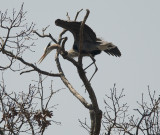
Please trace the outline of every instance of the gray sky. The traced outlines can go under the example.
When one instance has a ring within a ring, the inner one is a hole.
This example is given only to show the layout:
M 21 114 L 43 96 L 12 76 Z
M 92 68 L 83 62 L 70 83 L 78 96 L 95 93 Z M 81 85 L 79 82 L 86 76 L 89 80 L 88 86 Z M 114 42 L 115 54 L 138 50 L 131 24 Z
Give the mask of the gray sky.
M 90 9 L 90 14 L 86 23 L 95 31 L 97 35 L 103 39 L 113 43 L 121 50 L 122 56 L 121 58 L 112 57 L 104 53 L 96 57 L 96 62 L 99 69 L 95 76 L 91 82 L 97 96 L 98 102 L 102 110 L 104 110 L 103 100 L 105 94 L 109 93 L 109 89 L 112 88 L 114 83 L 119 91 L 124 88 L 126 97 L 124 99 L 124 103 L 127 102 L 130 107 L 133 108 L 137 107 L 136 101 L 141 99 L 141 93 L 145 93 L 147 96 L 147 86 L 149 85 L 151 90 L 155 90 L 159 96 L 160 94 L 159 90 L 160 88 L 160 61 L 159 63 L 160 55 L 159 51 L 160 49 L 160 0 L 118 0 L 120 1 L 112 0 L 97 0 L 93 1 L 89 0 L 88 1 L 84 0 L 77 1 L 73 0 L 60 1 L 48 0 L 43 1 L 37 0 L 1 0 L 0 10 L 4 11 L 8 8 L 10 13 L 14 7 L 18 11 L 23 1 L 24 3 L 24 9 L 28 12 L 26 17 L 27 21 L 36 23 L 36 27 L 39 31 L 48 25 L 50 26 L 47 32 L 52 34 L 56 38 L 57 38 L 62 29 L 54 25 L 54 21 L 57 19 L 66 19 L 66 12 L 68 12 L 72 20 L 73 19 L 77 11 L 83 8 L 83 12 L 79 16 L 78 20 L 82 20 L 85 14 L 85 9 Z M 84 121 L 85 117 L 89 117 L 88 112 L 73 96 L 67 89 L 66 89 L 54 96 L 53 104 L 59 104 L 56 110 L 54 110 L 55 120 L 62 122 L 62 126 L 53 125 L 49 127 L 48 131 L 46 133 L 50 134 L 52 133 L 61 135 L 68 134 L 75 134 L 80 135 L 88 133 L 82 128 L 78 122 L 78 118 Z M 8 71 L 4 75 L 6 81 L 9 85 L 8 88 L 12 91 L 25 91 L 24 86 L 27 88 L 31 81 L 37 78 L 37 74 L 26 74 L 19 77 L 19 73 L 13 73 Z M 62 64 L 67 77 L 78 91 L 86 97 L 89 96 L 84 93 L 84 88 L 82 87 L 82 83 L 78 77 L 76 69 L 68 62 L 62 59 L 61 60 Z M 40 39 L 34 42 L 38 45 L 34 48 L 36 53 L 26 53 L 24 58 L 34 63 L 38 61 L 50 39 Z M 57 72 L 54 60 L 54 51 L 44 60 L 42 64 L 38 65 L 40 68 L 49 71 Z M 46 83 L 46 88 L 51 79 L 53 80 L 55 90 L 66 87 L 60 82 L 60 79 L 56 78 L 47 78 L 48 83 Z M 65 45 L 67 49 L 71 48 L 73 43 L 73 36 L 67 31 L 67 36 L 70 38 Z M 94 67 L 87 70 L 88 76 L 90 77 L 94 71 Z M 84 66 L 91 62 L 89 58 L 84 58 Z M 20 87 L 14 84 L 18 84 L 21 82 Z M 3 62 L 3 57 L 0 61 Z M 0 37 L 2 34 L 0 31 Z

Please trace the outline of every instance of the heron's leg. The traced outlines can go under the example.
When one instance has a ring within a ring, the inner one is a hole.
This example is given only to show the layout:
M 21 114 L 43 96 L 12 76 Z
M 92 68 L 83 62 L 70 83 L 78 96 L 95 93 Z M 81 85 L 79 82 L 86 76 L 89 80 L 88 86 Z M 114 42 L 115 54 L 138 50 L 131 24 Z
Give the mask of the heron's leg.
M 85 70 L 89 68 L 89 67 L 95 63 L 95 61 L 93 62 L 84 69 Z
M 95 70 L 89 81 L 90 82 L 94 76 L 98 69 L 98 68 L 95 62 L 96 62 L 96 61 L 93 56 L 89 54 L 89 55 L 93 62 L 84 69 L 85 70 L 90 67 L 90 66 L 94 64 L 95 66 Z
M 93 56 L 91 56 L 90 57 L 93 61 L 94 66 L 95 64 L 95 70 L 89 81 L 90 82 L 94 76 L 97 71 L 98 71 L 98 68 L 95 62 L 96 62 L 96 61 Z
M 91 58 L 93 62 L 90 64 L 85 68 L 83 69 L 85 70 L 89 68 L 90 66 L 94 64 L 95 66 L 96 67 L 97 67 L 95 63 L 96 61 L 92 55 L 88 54 L 90 58 Z

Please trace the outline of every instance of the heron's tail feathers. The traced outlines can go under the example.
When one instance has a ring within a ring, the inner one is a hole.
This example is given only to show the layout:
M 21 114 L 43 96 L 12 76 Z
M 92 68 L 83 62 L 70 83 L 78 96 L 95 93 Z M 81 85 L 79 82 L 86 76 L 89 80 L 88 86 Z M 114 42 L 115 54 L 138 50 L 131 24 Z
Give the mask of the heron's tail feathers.
M 119 50 L 117 46 L 113 45 L 113 44 L 106 41 L 102 41 L 100 45 L 99 44 L 98 49 L 100 49 L 100 50 L 105 52 L 110 55 L 114 56 L 119 57 L 121 56 L 121 52 Z
M 118 57 L 122 56 L 121 55 L 121 53 L 117 46 L 114 45 L 114 46 L 109 47 L 105 50 L 103 51 L 110 55 Z

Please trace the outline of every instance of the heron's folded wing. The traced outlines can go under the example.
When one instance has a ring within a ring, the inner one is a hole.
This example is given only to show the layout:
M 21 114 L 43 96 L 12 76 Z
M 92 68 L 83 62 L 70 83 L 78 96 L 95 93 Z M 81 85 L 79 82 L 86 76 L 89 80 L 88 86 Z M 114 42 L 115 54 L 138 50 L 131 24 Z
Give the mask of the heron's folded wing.
M 65 29 L 70 31 L 73 35 L 74 37 L 74 41 L 77 43 L 79 42 L 79 36 L 80 38 L 79 34 L 80 30 L 81 22 L 70 21 L 66 21 L 58 19 L 55 21 L 55 23 L 56 25 L 61 27 Z M 85 24 L 84 26 L 83 33 L 83 42 L 96 42 L 96 40 L 97 38 L 95 33 L 89 26 Z M 76 48 L 78 47 L 76 46 L 75 46 Z M 77 44 L 73 44 L 76 45 L 77 45 Z M 74 49 L 74 46 L 73 47 Z

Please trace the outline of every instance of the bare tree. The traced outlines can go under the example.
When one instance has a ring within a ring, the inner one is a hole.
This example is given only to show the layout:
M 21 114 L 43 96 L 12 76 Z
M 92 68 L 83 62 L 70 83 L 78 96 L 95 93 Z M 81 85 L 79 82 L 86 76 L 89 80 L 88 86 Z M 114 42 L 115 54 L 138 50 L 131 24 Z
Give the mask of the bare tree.
M 0 69 L 3 70 L 10 69 L 14 71 L 12 68 L 15 63 L 18 62 L 24 66 L 23 68 L 16 69 L 22 73 L 20 74 L 27 73 L 34 71 L 38 72 L 40 74 L 55 77 L 60 77 L 63 82 L 74 96 L 88 109 L 90 110 L 91 119 L 91 123 L 90 134 L 93 134 L 98 135 L 100 131 L 101 124 L 102 112 L 99 108 L 97 101 L 96 96 L 91 85 L 87 78 L 84 70 L 83 69 L 81 52 L 79 56 L 78 62 L 71 58 L 66 55 L 66 52 L 64 48 L 65 42 L 68 38 L 62 38 L 62 37 L 66 30 L 64 30 L 60 33 L 59 37 L 60 37 L 58 41 L 55 40 L 51 34 L 45 34 L 45 32 L 46 28 L 42 30 L 42 34 L 37 33 L 34 29 L 34 25 L 32 22 L 29 27 L 25 21 L 25 16 L 26 12 L 23 11 L 23 4 L 19 12 L 17 13 L 13 9 L 13 13 L 12 18 L 8 17 L 7 11 L 4 13 L 1 12 L 1 16 L 0 23 L 1 28 L 6 31 L 6 36 L 2 37 L 1 38 L 1 45 L 0 52 L 8 58 L 9 62 L 10 63 L 6 66 L 0 66 Z M 33 40 L 33 33 L 37 34 L 38 36 L 43 38 L 45 37 L 49 38 L 55 42 L 59 44 L 59 46 L 57 50 L 56 59 L 55 59 L 59 73 L 51 73 L 40 69 L 34 64 L 30 63 L 23 59 L 23 55 L 24 51 L 31 50 L 32 52 L 31 48 L 34 44 L 32 43 L 31 45 L 25 44 L 28 40 Z M 77 69 L 79 75 L 81 79 L 82 80 L 91 100 L 91 104 L 86 101 L 85 98 L 80 95 L 73 87 L 66 77 L 61 67 L 61 64 L 59 60 L 59 55 L 61 55 L 66 59 L 72 63 Z M 88 9 L 86 15 L 82 23 L 80 31 L 80 41 L 82 47 L 83 36 L 82 36 L 84 24 L 89 14 L 89 10 Z M 32 132 L 32 134 L 35 134 L 35 131 L 31 122 L 28 115 L 30 113 L 23 112 L 27 116 L 25 116 Z M 41 121 L 39 121 L 41 113 L 40 113 L 36 116 L 34 115 L 35 120 L 37 121 L 39 126 L 41 126 L 42 129 L 41 131 L 42 133 L 45 128 L 41 125 Z M 12 98 L 9 94 L 5 94 L 19 106 L 20 106 L 16 98 Z M 12 130 L 10 129 L 14 130 L 10 133 L 16 134 L 13 126 L 12 128 L 9 127 L 5 127 L 5 129 Z M 11 32 L 16 29 L 16 33 L 12 34 L 11 36 Z M 76 14 L 75 21 L 76 19 L 81 10 Z M 46 123 L 46 127 L 51 123 Z M 48 116 L 51 117 L 51 115 L 49 112 Z M 10 122 L 14 124 L 14 121 Z M 24 97 L 23 94 L 20 96 Z M 6 117 L 6 121 L 7 119 L 9 117 Z M 1 100 L 1 102 L 3 101 L 5 100 Z M 43 112 L 43 108 L 41 111 Z M 17 106 L 14 107 L 17 108 Z M 29 70 L 27 69 L 30 68 Z M 10 101 L 5 101 L 8 102 Z M 34 119 L 33 122 L 34 124 Z
M 144 94 L 142 94 L 142 99 L 141 103 L 139 102 L 137 102 L 139 106 L 139 108 L 138 109 L 134 109 L 136 114 L 137 115 L 130 115 L 129 110 L 128 112 L 129 105 L 128 107 L 127 103 L 121 103 L 122 101 L 120 100 L 124 99 L 124 91 L 122 90 L 120 94 L 117 94 L 117 91 L 114 84 L 113 90 L 112 88 L 111 91 L 111 95 L 106 95 L 107 99 L 108 100 L 104 100 L 105 106 L 106 104 L 105 111 L 103 116 L 102 124 L 106 132 L 102 134 L 108 135 L 117 134 L 121 135 L 125 134 L 132 135 L 142 135 L 140 134 L 149 135 L 159 135 L 160 133 L 160 116 L 159 118 L 160 110 L 160 98 L 159 96 L 157 100 L 155 90 L 153 94 L 152 95 L 148 86 L 148 93 L 150 101 L 150 103 L 144 101 Z M 137 113 L 138 111 L 138 115 Z
M 55 60 L 57 65 L 58 70 L 60 75 L 60 77 L 63 82 L 73 95 L 83 104 L 85 108 L 89 109 L 91 121 L 91 126 L 89 129 L 90 134 L 93 135 L 97 135 L 100 133 L 101 125 L 102 111 L 100 110 L 98 105 L 96 96 L 92 87 L 89 80 L 88 79 L 83 68 L 82 59 L 81 51 L 78 58 L 78 61 L 76 61 L 72 58 L 68 56 L 65 50 L 65 42 L 67 41 L 67 37 L 63 38 L 62 37 L 66 30 L 63 30 L 59 35 L 59 39 L 57 42 L 50 33 L 49 35 L 44 34 L 44 30 L 42 34 L 37 33 L 39 32 L 33 31 L 40 37 L 50 37 L 54 42 L 59 44 L 57 47 L 57 51 Z M 88 92 L 90 100 L 91 100 L 91 104 L 86 101 L 84 97 L 79 94 L 74 88 L 65 76 L 65 75 L 62 69 L 61 64 L 59 60 L 59 55 L 62 55 L 62 57 L 70 62 L 76 67 L 80 78 L 84 84 L 85 87 L 87 92 Z M 83 21 L 82 21 L 80 29 L 80 48 L 81 48 L 83 40 L 83 28 L 89 14 L 89 10 L 85 10 L 87 11 Z M 75 20 L 76 22 L 77 17 L 81 10 L 76 14 Z M 67 13 L 67 16 L 70 20 L 70 18 Z M 63 42 L 60 41 L 64 40 L 63 41 Z
M 159 126 L 159 99 L 155 99 L 155 94 L 151 94 L 149 89 L 149 94 L 151 101 L 150 105 L 143 101 L 143 95 L 142 98 L 142 103 L 139 103 L 141 109 L 135 109 L 140 115 L 139 119 L 134 116 L 130 116 L 127 114 L 128 108 L 128 104 L 120 104 L 121 100 L 124 96 L 122 91 L 118 96 L 115 87 L 111 90 L 111 95 L 106 97 L 108 98 L 105 101 L 106 108 L 106 112 L 102 114 L 102 112 L 99 107 L 96 96 L 83 68 L 83 57 L 80 50 L 80 53 L 77 61 L 68 56 L 65 50 L 65 42 L 67 41 L 67 37 L 63 37 L 63 36 L 67 30 L 64 29 L 59 35 L 59 39 L 57 41 L 50 33 L 46 35 L 46 30 L 48 26 L 46 28 L 42 29 L 42 33 L 38 33 L 34 28 L 34 23 L 28 24 L 25 18 L 26 13 L 23 9 L 23 4 L 20 9 L 18 13 L 13 9 L 12 16 L 8 16 L 8 11 L 0 12 L 0 28 L 3 32 L 4 36 L 0 37 L 1 40 L 0 45 L 0 55 L 3 55 L 8 61 L 5 62 L 5 64 L 0 65 L 0 69 L 4 74 L 7 69 L 15 72 L 19 71 L 21 75 L 25 73 L 35 72 L 39 74 L 38 81 L 35 82 L 37 86 L 33 85 L 29 85 L 28 93 L 21 92 L 17 94 L 16 92 L 8 93 L 6 89 L 5 80 L 2 75 L 2 80 L 0 84 L 0 100 L 1 108 L 0 112 L 2 115 L 0 122 L 3 126 L 0 130 L 0 134 L 3 134 L 3 131 L 8 134 L 18 134 L 23 132 L 34 135 L 37 134 L 43 134 L 47 127 L 53 122 L 57 124 L 61 124 L 53 120 L 53 111 L 49 106 L 50 101 L 52 97 L 55 93 L 59 91 L 53 91 L 52 84 L 51 82 L 50 91 L 51 91 L 48 97 L 44 97 L 43 75 L 61 78 L 62 81 L 71 93 L 83 104 L 85 108 L 89 110 L 90 116 L 90 125 L 86 121 L 82 122 L 80 119 L 79 121 L 82 127 L 88 131 L 90 135 L 98 135 L 101 133 L 110 135 L 114 133 L 135 135 L 142 134 L 158 134 L 160 129 Z M 39 38 L 49 38 L 58 45 L 56 54 L 55 59 L 58 73 L 53 73 L 39 69 L 37 65 L 32 63 L 25 60 L 23 56 L 24 52 L 29 51 L 33 52 L 32 47 L 35 46 L 34 41 L 36 35 Z M 65 59 L 72 63 L 72 65 L 76 67 L 79 76 L 82 81 L 90 99 L 90 103 L 81 95 L 77 91 L 67 79 L 61 65 L 59 58 L 60 55 Z M 81 24 L 80 31 L 80 48 L 82 47 L 83 39 L 83 28 L 86 21 L 89 15 L 89 10 L 86 10 L 86 14 Z M 77 12 L 77 13 L 74 19 L 76 21 L 79 14 L 82 10 Z M 106 132 L 102 132 L 101 125 L 102 125 Z M 69 15 L 67 13 L 67 17 L 70 21 Z M 39 104 L 35 104 L 37 100 L 39 101 Z M 112 104 L 110 106 L 109 102 L 110 100 Z M 101 119 L 103 114 L 103 120 Z

